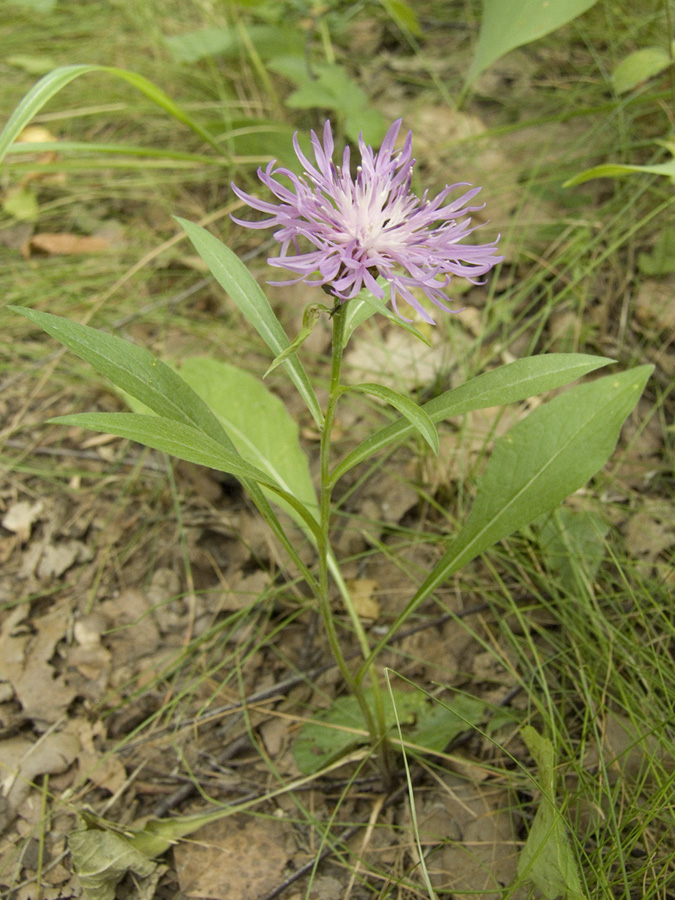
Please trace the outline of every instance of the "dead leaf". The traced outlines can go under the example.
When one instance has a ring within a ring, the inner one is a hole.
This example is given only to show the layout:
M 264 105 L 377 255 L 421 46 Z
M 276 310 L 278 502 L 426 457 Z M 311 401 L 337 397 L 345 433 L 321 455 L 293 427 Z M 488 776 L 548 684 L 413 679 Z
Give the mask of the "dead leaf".
M 0 678 L 11 684 L 27 718 L 42 724 L 55 722 L 61 717 L 76 695 L 76 691 L 69 685 L 63 675 L 57 675 L 50 662 L 57 644 L 66 634 L 68 622 L 64 612 L 58 608 L 33 622 L 34 633 L 29 632 L 23 624 L 28 612 L 24 607 L 17 607 L 6 619 L 0 633 Z
M 0 777 L 2 788 L 1 793 L 4 809 L 0 810 L 0 833 L 12 822 L 21 805 L 32 789 L 32 782 L 41 775 L 63 773 L 72 765 L 80 748 L 78 739 L 71 734 L 50 732 L 35 742 L 22 737 L 14 737 L 0 742 Z
M 51 255 L 77 255 L 95 253 L 99 253 L 108 249 L 110 245 L 109 240 L 100 237 L 86 236 L 67 233 L 50 233 L 46 232 L 33 235 L 28 242 L 25 252 L 27 257 L 36 251 Z
M 43 509 L 43 505 L 42 501 L 37 501 L 33 503 L 26 501 L 18 501 L 11 504 L 4 516 L 1 523 L 3 527 L 17 535 L 20 541 L 24 544 L 29 538 L 31 533 L 32 525 L 39 519 Z
M 190 841 L 184 841 L 173 849 L 180 889 L 189 897 L 213 900 L 257 900 L 271 891 L 280 881 L 288 859 L 287 842 L 292 833 L 289 825 L 280 821 L 258 819 L 237 815 L 211 824 L 199 830 Z
M 378 582 L 374 579 L 368 578 L 352 579 L 346 583 L 349 590 L 354 608 L 360 618 L 374 621 L 378 619 L 380 614 L 380 605 L 375 595 L 378 588 Z
M 511 884 L 516 874 L 518 851 L 516 824 L 510 809 L 512 804 L 506 791 L 498 786 L 474 784 L 458 776 L 449 775 L 444 778 L 444 789 L 434 790 L 419 807 L 418 814 L 420 838 L 425 849 L 438 845 L 437 850 L 428 854 L 427 865 L 432 884 L 438 891 L 463 893 L 479 891 L 483 900 L 499 900 L 503 893 L 503 888 Z

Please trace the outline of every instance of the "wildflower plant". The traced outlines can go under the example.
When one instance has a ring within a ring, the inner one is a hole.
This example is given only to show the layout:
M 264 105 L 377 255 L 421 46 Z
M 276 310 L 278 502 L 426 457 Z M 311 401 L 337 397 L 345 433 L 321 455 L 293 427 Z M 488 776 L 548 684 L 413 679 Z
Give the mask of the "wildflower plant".
M 342 378 L 343 351 L 359 326 L 371 316 L 382 315 L 419 336 L 408 315 L 433 324 L 436 314 L 453 311 L 452 290 L 455 277 L 480 283 L 501 260 L 496 240 L 473 244 L 479 188 L 460 183 L 447 186 L 434 197 L 412 190 L 412 134 L 396 149 L 401 122 L 392 124 L 378 152 L 359 140 L 360 162 L 353 175 L 350 148 L 345 148 L 337 164 L 330 122 L 325 123 L 322 139 L 312 133 L 313 162 L 294 144 L 303 172 L 299 175 L 272 162 L 258 176 L 273 200 L 232 187 L 236 195 L 264 219 L 235 219 L 247 228 L 273 228 L 281 252 L 268 263 L 291 272 L 287 298 L 293 303 L 293 284 L 303 281 L 329 294 L 331 304 L 314 303 L 306 309 L 302 331 L 291 341 L 261 288 L 237 256 L 202 226 L 178 220 L 211 272 L 270 350 L 273 367 L 282 366 L 306 405 L 320 433 L 318 486 L 313 485 L 295 424 L 258 378 L 212 359 L 193 360 L 179 373 L 144 349 L 114 336 L 35 309 L 16 309 L 95 367 L 130 396 L 133 412 L 72 414 L 52 420 L 117 435 L 237 477 L 306 583 L 347 692 L 300 733 L 295 757 L 304 774 L 331 765 L 359 741 L 358 731 L 366 732 L 385 785 L 396 781 L 398 765 L 391 739 L 405 704 L 415 704 L 416 745 L 440 751 L 477 711 L 465 697 L 431 724 L 423 707 L 408 694 L 384 694 L 377 658 L 401 627 L 457 570 L 501 540 L 557 506 L 603 466 L 615 448 L 623 422 L 636 403 L 653 368 L 646 366 L 592 380 L 564 391 L 520 420 L 496 445 L 477 486 L 473 506 L 462 528 L 448 539 L 443 554 L 386 632 L 374 641 L 358 615 L 332 544 L 333 495 L 343 476 L 416 433 L 438 454 L 437 423 L 470 411 L 513 403 L 562 387 L 614 361 L 581 354 L 545 354 L 521 359 L 484 373 L 422 405 L 380 383 L 345 384 Z M 389 404 L 399 415 L 336 460 L 330 440 L 339 404 L 347 391 L 368 394 Z M 298 355 L 303 341 L 321 314 L 333 325 L 329 397 L 323 407 Z M 314 562 L 306 562 L 291 539 L 280 509 L 300 526 L 315 549 Z M 361 659 L 355 668 L 348 663 L 337 624 L 345 615 L 358 642 Z M 274 417 L 276 444 L 271 448 L 262 440 L 258 418 Z M 330 601 L 337 591 L 342 607 L 335 612 Z

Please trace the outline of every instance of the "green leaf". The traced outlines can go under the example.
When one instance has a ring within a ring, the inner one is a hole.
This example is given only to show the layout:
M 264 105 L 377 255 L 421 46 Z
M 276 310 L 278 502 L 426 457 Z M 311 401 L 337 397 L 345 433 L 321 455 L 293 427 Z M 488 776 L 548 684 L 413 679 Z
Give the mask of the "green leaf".
M 359 745 L 369 743 L 369 735 L 356 696 L 349 696 L 336 699 L 328 709 L 320 711 L 302 728 L 293 748 L 294 759 L 302 774 L 310 774 L 324 767 Z M 412 723 L 418 711 L 426 702 L 425 697 L 417 692 L 392 691 L 400 723 Z M 387 730 L 393 729 L 397 723 L 391 696 L 387 693 L 384 697 L 384 714 Z M 367 689 L 364 693 L 366 701 L 374 712 L 372 689 Z
M 613 85 L 617 94 L 627 93 L 644 82 L 659 74 L 672 64 L 672 59 L 666 51 L 657 47 L 649 47 L 641 49 L 630 54 L 618 64 L 612 76 Z
M 308 339 L 320 317 L 322 311 L 329 312 L 328 308 L 322 305 L 312 304 L 305 308 L 303 315 L 303 326 L 298 334 L 284 351 L 278 356 L 274 360 L 263 375 L 263 380 L 283 362 L 300 348 L 304 342 Z
M 569 495 L 584 485 L 608 460 L 616 445 L 623 422 L 637 402 L 654 367 L 642 366 L 618 375 L 607 376 L 587 384 L 576 386 L 536 409 L 497 441 L 492 455 L 478 484 L 475 500 L 464 527 L 361 667 L 361 674 L 413 611 L 456 571 L 496 543 L 557 506 Z
M 274 313 L 267 298 L 246 267 L 231 250 L 202 227 L 181 218 L 177 218 L 200 255 L 217 281 L 229 295 L 245 317 L 257 331 L 276 357 L 289 347 L 290 341 Z M 283 362 L 289 376 L 301 395 L 318 426 L 323 427 L 323 416 L 318 401 L 301 362 L 295 353 Z
M 321 539 L 320 531 L 315 519 L 305 508 L 302 503 L 272 477 L 243 459 L 238 453 L 230 451 L 221 444 L 192 427 L 164 417 L 134 413 L 83 413 L 52 418 L 50 423 L 78 426 L 130 439 L 184 460 L 209 467 L 232 475 L 239 479 L 250 479 L 269 489 L 290 505 L 317 539 Z
M 181 376 L 199 395 L 221 422 L 242 458 L 270 476 L 275 482 L 309 509 L 318 515 L 317 500 L 307 457 L 300 445 L 298 425 L 288 412 L 282 401 L 267 389 L 259 379 L 238 367 L 206 357 L 186 359 L 180 369 Z M 297 522 L 297 513 L 283 504 Z
M 564 821 L 556 806 L 555 799 L 556 794 L 554 749 L 551 741 L 538 734 L 532 726 L 524 726 L 521 734 L 537 766 L 542 794 L 540 802 L 518 862 L 518 876 L 530 880 L 547 900 L 555 900 L 561 896 L 564 900 L 585 900 L 576 864 L 566 831 Z
M 164 41 L 176 62 L 193 63 L 205 58 L 220 56 L 231 58 L 239 55 L 246 48 L 240 30 L 235 27 L 223 27 L 208 26 L 173 36 L 164 36 Z M 280 46 L 284 47 L 286 51 L 294 50 L 301 53 L 304 45 L 304 37 L 301 30 L 297 28 L 259 24 L 246 26 L 247 36 L 262 59 L 277 54 Z
M 391 311 L 387 305 L 387 298 L 377 299 L 365 287 L 352 299 L 348 302 L 344 330 L 344 346 L 348 344 L 349 339 L 357 327 L 375 314 L 383 315 L 390 322 L 412 334 L 428 346 L 431 346 L 431 341 L 410 324 Z M 383 288 L 387 283 L 382 278 Z
M 352 385 L 345 389 L 362 392 L 380 399 L 394 407 L 426 441 L 437 456 L 439 452 L 439 437 L 435 426 L 427 413 L 411 399 L 392 389 L 375 383 L 363 383 L 356 385 Z
M 454 572 L 494 544 L 558 505 L 600 470 L 614 450 L 624 421 L 637 402 L 654 367 L 642 366 L 624 373 L 604 377 L 590 383 L 576 386 L 536 409 L 498 440 L 484 473 L 478 483 L 476 496 L 466 524 L 441 560 L 434 568 L 418 592 L 427 596 Z
M 147 79 L 131 71 L 108 66 L 94 65 L 73 65 L 59 68 L 44 77 L 25 95 L 8 120 L 0 136 L 0 163 L 4 158 L 6 152 L 23 130 L 50 99 L 77 77 L 92 73 L 103 73 L 117 77 L 127 82 L 176 119 L 187 126 L 222 154 L 223 150 L 210 134 L 187 114 L 163 91 Z
M 638 254 L 638 267 L 641 273 L 650 276 L 661 276 L 675 272 L 675 228 L 666 225 L 658 235 L 650 253 L 642 252 Z
M 375 145 L 382 139 L 386 131 L 385 121 L 379 112 L 368 107 L 368 98 L 359 85 L 341 65 L 324 63 L 315 65 L 311 73 L 308 71 L 304 56 L 299 54 L 274 57 L 267 65 L 272 71 L 290 78 L 298 87 L 284 100 L 289 107 L 305 109 L 315 108 L 335 110 L 344 117 L 344 126 L 347 136 L 357 141 L 361 132 L 367 144 Z
M 97 371 L 158 415 L 195 428 L 229 449 L 234 449 L 217 418 L 195 391 L 172 369 L 145 349 L 118 337 L 55 315 L 27 308 L 8 307 L 34 323 L 90 364 Z
M 403 0 L 380 0 L 380 2 L 391 18 L 403 31 L 407 31 L 416 36 L 421 36 L 421 29 L 416 14 L 409 4 Z
M 593 580 L 605 555 L 605 544 L 604 539 L 609 527 L 603 518 L 591 510 L 580 510 L 563 507 L 558 509 L 542 523 L 538 537 L 544 561 L 547 567 L 558 580 L 562 591 L 569 597 L 579 590 L 579 578 Z
M 562 187 L 575 186 L 590 180 L 603 177 L 621 177 L 635 173 L 644 173 L 665 176 L 675 181 L 675 160 L 670 160 L 665 163 L 650 165 L 603 164 L 584 171 L 565 182 Z
M 597 0 L 513 0 L 483 0 L 483 13 L 478 42 L 466 80 L 466 87 L 470 86 L 480 74 L 502 56 L 518 47 L 537 40 L 577 17 L 592 7 Z
M 478 698 L 468 694 L 455 693 L 449 702 L 443 702 L 435 698 L 418 712 L 415 724 L 406 737 L 409 742 L 433 751 L 441 752 L 457 737 L 468 729 L 479 724 L 486 716 L 486 704 Z
M 434 423 L 474 410 L 517 402 L 540 393 L 562 386 L 596 369 L 611 363 L 610 359 L 580 354 L 550 354 L 522 359 L 476 377 L 428 402 L 421 407 Z M 406 420 L 400 420 L 382 428 L 360 444 L 338 464 L 330 479 L 335 482 L 354 466 L 370 458 L 376 453 L 390 445 L 402 441 L 412 433 L 414 427 Z

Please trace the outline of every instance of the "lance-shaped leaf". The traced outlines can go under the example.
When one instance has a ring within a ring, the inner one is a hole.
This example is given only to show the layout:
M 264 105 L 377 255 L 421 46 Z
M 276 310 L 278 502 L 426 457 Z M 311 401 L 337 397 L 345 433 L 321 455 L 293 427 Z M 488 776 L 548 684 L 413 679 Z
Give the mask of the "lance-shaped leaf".
M 562 386 L 596 369 L 612 363 L 611 359 L 580 354 L 548 354 L 519 360 L 478 376 L 426 403 L 421 408 L 434 423 L 475 410 L 517 402 L 540 393 Z M 334 483 L 354 466 L 370 458 L 377 452 L 408 437 L 413 432 L 413 425 L 404 419 L 383 427 L 356 447 L 337 465 L 331 478 Z
M 222 154 L 223 150 L 209 133 L 186 113 L 163 91 L 143 76 L 127 70 L 114 67 L 91 64 L 79 64 L 58 68 L 42 78 L 23 98 L 10 117 L 0 135 L 0 163 L 8 149 L 33 118 L 54 95 L 79 76 L 92 73 L 104 73 L 121 79 L 127 82 L 176 119 L 186 125 Z
M 617 443 L 622 424 L 637 402 L 654 367 L 642 366 L 623 373 L 602 378 L 573 388 L 536 409 L 496 442 L 493 453 L 478 484 L 475 500 L 465 525 L 370 656 L 371 661 L 411 613 L 456 571 L 493 545 L 557 506 L 569 495 L 584 485 L 607 462 Z M 360 668 L 363 674 L 369 660 Z
M 235 451 L 231 451 L 193 427 L 163 417 L 136 413 L 82 413 L 53 418 L 49 423 L 73 425 L 115 435 L 133 440 L 181 459 L 209 467 L 232 475 L 241 480 L 252 480 L 272 491 L 289 504 L 306 525 L 317 540 L 321 541 L 321 533 L 316 521 L 299 500 L 278 484 L 274 478 L 246 461 Z
M 172 368 L 155 357 L 148 351 L 116 336 L 46 313 L 26 308 L 10 307 L 42 328 L 86 361 L 128 395 L 141 403 L 143 411 L 150 409 L 159 416 L 193 427 L 235 454 L 235 445 L 218 417 L 203 398 Z M 274 512 L 256 481 L 244 479 L 244 485 L 262 515 L 291 557 L 307 577 L 311 578 L 294 547 L 289 542 Z M 204 381 L 198 372 L 197 379 L 203 387 Z
M 426 411 L 409 398 L 390 388 L 374 383 L 361 383 L 363 384 L 352 385 L 345 389 L 362 392 L 380 399 L 394 407 L 426 441 L 437 456 L 439 452 L 439 437 L 435 426 Z
M 266 296 L 241 260 L 224 244 L 202 227 L 181 218 L 177 218 L 211 273 L 232 299 L 245 317 L 258 332 L 276 358 L 291 345 L 288 337 L 272 309 Z M 323 423 L 323 416 L 318 401 L 304 369 L 296 354 L 293 354 L 282 363 L 320 428 Z
M 121 338 L 58 316 L 28 308 L 8 307 L 34 323 L 93 366 L 95 370 L 160 416 L 191 426 L 226 446 L 234 448 L 218 419 L 193 389 L 171 368 L 155 357 L 147 350 Z

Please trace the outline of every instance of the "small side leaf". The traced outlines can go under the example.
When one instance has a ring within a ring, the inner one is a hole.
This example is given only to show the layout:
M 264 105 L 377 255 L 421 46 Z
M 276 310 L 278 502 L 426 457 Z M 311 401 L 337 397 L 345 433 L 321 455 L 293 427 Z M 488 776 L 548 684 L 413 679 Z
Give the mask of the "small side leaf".
M 513 403 L 564 385 L 596 369 L 611 364 L 613 360 L 581 354 L 548 354 L 518 360 L 472 379 L 459 387 L 446 392 L 421 407 L 434 423 L 474 410 Z M 332 478 L 335 482 L 354 466 L 373 456 L 377 452 L 408 437 L 413 432 L 413 426 L 404 419 L 383 427 L 360 444 L 337 465 Z
M 305 308 L 303 315 L 303 325 L 297 336 L 293 339 L 288 347 L 280 354 L 275 359 L 265 372 L 262 378 L 265 378 L 290 356 L 298 350 L 311 334 L 315 325 L 319 318 L 322 310 L 328 311 L 327 307 L 321 305 L 313 304 Z
M 357 327 L 369 318 L 376 314 L 380 314 L 393 324 L 402 328 L 412 334 L 428 346 L 432 346 L 430 340 L 410 324 L 391 311 L 387 305 L 386 297 L 379 299 L 364 288 L 352 299 L 348 302 L 344 330 L 344 338 L 343 343 L 345 347 Z M 382 286 L 386 288 L 386 282 L 382 279 Z
M 345 390 L 352 390 L 365 393 L 384 401 L 394 407 L 424 439 L 437 456 L 439 452 L 439 439 L 437 430 L 433 422 L 425 410 L 409 398 L 390 388 L 374 383 L 364 383 L 350 386 Z
M 290 343 L 288 337 L 272 309 L 267 298 L 247 268 L 231 250 L 204 228 L 186 220 L 176 217 L 212 274 L 238 307 L 240 311 L 256 330 L 276 357 L 288 349 Z M 323 416 L 318 401 L 303 366 L 295 354 L 291 354 L 283 363 L 293 383 L 301 395 L 317 424 L 322 428 Z

